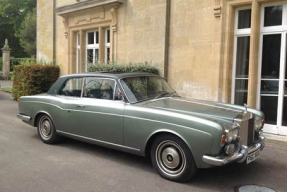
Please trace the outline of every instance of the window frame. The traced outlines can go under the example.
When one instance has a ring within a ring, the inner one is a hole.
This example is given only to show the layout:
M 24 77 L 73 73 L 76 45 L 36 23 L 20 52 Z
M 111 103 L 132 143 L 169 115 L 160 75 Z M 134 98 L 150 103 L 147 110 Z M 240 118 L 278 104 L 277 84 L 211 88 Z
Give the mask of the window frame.
M 85 61 L 86 59 L 86 65 L 85 67 L 87 72 L 88 56 L 88 50 L 93 50 L 93 62 L 91 63 L 95 64 L 99 59 L 99 54 L 100 42 L 100 38 L 99 29 L 94 29 L 96 30 L 92 30 L 86 31 L 86 45 L 85 49 L 86 55 Z M 93 33 L 94 35 L 94 44 L 89 44 L 88 41 L 89 41 L 88 36 L 89 33 Z M 98 51 L 98 57 L 96 61 L 95 55 L 97 49 Z M 98 34 L 98 39 L 97 36 L 97 32 Z M 97 42 L 98 40 L 98 44 Z
M 232 74 L 232 86 L 231 99 L 231 103 L 234 104 L 235 100 L 235 96 L 236 80 L 247 80 L 249 83 L 249 74 L 247 75 L 248 77 L 246 78 L 236 78 L 237 56 L 237 46 L 238 38 L 241 37 L 251 37 L 251 27 L 252 23 L 251 22 L 250 28 L 240 29 L 238 29 L 239 16 L 239 12 L 240 10 L 244 10 L 251 9 L 251 16 L 252 14 L 252 10 L 251 6 L 244 6 L 246 7 L 241 7 L 236 9 L 235 12 L 235 17 L 234 36 L 234 42 L 233 55 Z M 247 99 L 248 97 L 248 86 L 247 88 Z
M 110 28 L 106 28 L 105 31 L 105 63 L 108 64 L 109 64 L 110 60 L 110 56 L 111 48 L 110 48 L 111 44 L 110 41 L 111 43 L 111 32 Z M 108 58 L 108 51 L 107 51 L 109 48 L 110 50 L 109 55 L 109 61 Z M 109 36 L 109 43 L 108 40 L 108 34 Z
M 126 98 L 128 103 L 130 104 L 134 104 L 142 102 L 145 102 L 143 101 L 132 102 L 129 97 L 129 94 L 127 94 L 122 84 L 122 80 L 127 78 L 142 77 L 157 77 L 163 79 L 165 81 L 166 81 L 163 77 L 151 74 L 149 75 L 136 75 L 127 77 L 119 78 L 118 81 L 120 86 L 119 86 L 122 90 L 123 93 Z M 174 90 L 169 84 L 167 81 L 166 83 Z
M 286 59 L 287 55 L 286 51 L 287 47 L 287 8 L 287 2 L 278 2 L 274 3 L 263 4 L 260 10 L 261 12 L 260 14 L 261 18 L 260 25 L 260 35 L 259 56 L 258 73 L 257 98 L 256 96 L 257 101 L 256 105 L 258 109 L 261 109 L 261 96 L 277 97 L 278 101 L 277 106 L 277 115 L 276 124 L 270 124 L 266 123 L 264 130 L 269 133 L 276 134 L 286 134 L 286 126 L 283 125 L 283 109 L 285 93 L 284 86 L 285 71 L 287 66 L 287 62 Z M 262 65 L 263 43 L 263 37 L 266 35 L 275 35 L 277 34 L 281 34 L 281 42 L 280 61 L 279 78 L 277 79 L 262 78 Z M 282 26 L 272 26 L 264 27 L 265 7 L 275 6 L 278 5 L 283 5 L 282 14 Z M 278 81 L 279 85 L 278 94 L 261 94 L 261 84 L 262 80 Z
M 66 79 L 63 83 L 60 88 L 57 92 L 56 96 L 61 97 L 78 98 L 92 99 L 101 100 L 106 100 L 106 99 L 88 98 L 83 97 L 83 93 L 85 82 L 86 84 L 86 79 L 91 78 L 106 79 L 111 80 L 115 82 L 115 86 L 113 92 L 113 100 L 107 100 L 110 101 L 125 101 L 124 97 L 128 98 L 127 97 L 120 83 L 115 79 L 107 77 L 100 77 L 90 76 L 86 76 L 84 77 L 71 77 Z M 68 81 L 72 79 L 83 79 L 83 81 L 81 89 L 81 96 L 79 97 L 75 97 L 71 96 L 61 95 L 59 94 L 62 90 Z M 124 93 L 123 100 L 115 100 L 115 98 L 116 88 L 118 88 L 120 92 Z
M 250 28 L 238 29 L 239 15 L 239 11 L 244 10 L 251 9 L 251 13 L 252 11 L 251 6 L 244 6 L 246 7 L 241 7 L 236 9 L 235 12 L 235 21 L 234 34 L 239 36 L 240 35 L 245 35 L 249 34 L 250 36 L 251 32 L 251 25 Z M 252 16 L 252 13 L 251 14 Z
M 276 2 L 274 3 L 270 3 L 262 5 L 260 11 L 260 33 L 273 33 L 277 32 L 286 31 L 287 29 L 287 3 L 285 2 Z M 279 6 L 277 5 L 281 5 L 283 6 L 282 13 L 282 25 L 278 26 L 272 26 L 264 27 L 265 7 L 275 6 Z
M 90 99 L 101 100 L 116 101 L 115 98 L 116 89 L 118 85 L 117 86 L 117 81 L 115 79 L 103 77 L 95 77 L 91 76 L 93 77 L 84 77 L 83 85 L 82 87 L 81 98 Z M 87 79 L 97 79 L 106 80 L 110 80 L 114 81 L 114 86 L 113 95 L 113 99 L 111 100 L 106 99 L 92 98 L 83 97 L 84 89 Z
M 69 77 L 71 78 L 67 78 L 63 83 L 57 93 L 56 96 L 64 97 L 75 98 L 82 98 L 83 88 L 84 83 L 85 79 L 84 77 Z M 79 97 L 70 96 L 64 95 L 60 95 L 60 93 L 65 87 L 68 81 L 72 79 L 82 79 L 83 81 L 82 80 L 81 92 L 81 96 Z
M 81 37 L 80 32 L 77 32 L 76 35 L 76 73 L 79 73 L 79 69 L 80 67 L 78 66 L 82 63 L 78 61 L 80 60 L 78 59 L 81 59 Z

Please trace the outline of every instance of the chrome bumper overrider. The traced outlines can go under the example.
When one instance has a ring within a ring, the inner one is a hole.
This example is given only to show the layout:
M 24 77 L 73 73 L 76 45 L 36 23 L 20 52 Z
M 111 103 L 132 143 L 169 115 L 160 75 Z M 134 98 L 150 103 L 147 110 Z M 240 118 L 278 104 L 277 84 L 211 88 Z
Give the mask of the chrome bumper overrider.
M 216 166 L 222 166 L 232 162 L 238 161 L 236 162 L 241 163 L 245 161 L 248 155 L 249 154 L 259 149 L 261 149 L 262 150 L 265 146 L 265 140 L 266 140 L 264 136 L 260 136 L 259 138 L 259 142 L 249 147 L 243 145 L 239 151 L 235 153 L 231 156 L 225 156 L 227 155 L 222 156 L 218 156 L 216 157 L 204 155 L 202 159 L 204 163 L 205 163 Z
M 19 113 L 18 115 L 17 113 L 17 117 L 22 120 L 25 121 L 30 121 L 32 118 L 29 116 Z

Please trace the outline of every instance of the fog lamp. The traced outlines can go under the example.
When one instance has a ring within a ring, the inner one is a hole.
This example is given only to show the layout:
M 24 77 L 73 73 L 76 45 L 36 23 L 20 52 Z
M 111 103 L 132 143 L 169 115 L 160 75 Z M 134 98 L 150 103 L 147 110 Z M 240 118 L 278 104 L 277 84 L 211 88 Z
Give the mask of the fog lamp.
M 230 155 L 234 153 L 235 151 L 235 145 L 233 144 L 228 144 L 230 145 L 226 145 L 225 148 L 225 153 L 228 155 Z

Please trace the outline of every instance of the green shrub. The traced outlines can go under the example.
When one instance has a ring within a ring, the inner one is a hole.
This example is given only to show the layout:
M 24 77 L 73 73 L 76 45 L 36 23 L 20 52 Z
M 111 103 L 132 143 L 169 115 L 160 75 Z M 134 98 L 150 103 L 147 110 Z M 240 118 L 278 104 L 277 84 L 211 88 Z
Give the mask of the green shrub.
M 159 75 L 160 73 L 160 72 L 156 67 L 152 66 L 147 63 L 138 63 L 120 64 L 108 64 L 98 63 L 96 64 L 88 64 L 88 71 L 91 72 L 104 72 L 119 73 L 138 72 L 145 72 Z
M 59 78 L 60 72 L 60 70 L 58 66 L 49 65 L 37 64 L 20 64 L 22 65 L 15 66 L 13 72 L 14 79 L 13 84 L 13 89 L 12 94 L 15 100 L 20 100 L 18 99 L 22 96 L 34 95 L 44 93 L 48 91 L 55 81 Z

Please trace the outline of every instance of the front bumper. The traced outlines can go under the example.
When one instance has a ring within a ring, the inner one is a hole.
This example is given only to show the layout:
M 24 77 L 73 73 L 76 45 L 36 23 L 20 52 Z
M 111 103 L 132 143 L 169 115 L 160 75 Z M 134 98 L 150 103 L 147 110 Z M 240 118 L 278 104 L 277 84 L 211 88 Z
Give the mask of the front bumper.
M 216 166 L 222 166 L 227 164 L 233 162 L 243 163 L 246 159 L 248 155 L 259 149 L 262 150 L 265 146 L 265 142 L 266 138 L 264 136 L 260 136 L 259 138 L 259 142 L 249 147 L 243 145 L 239 151 L 235 153 L 231 156 L 225 156 L 227 155 L 222 156 L 218 156 L 216 157 L 204 155 L 202 159 L 202 160 L 204 163 Z
M 22 120 L 27 122 L 31 120 L 32 118 L 32 117 L 19 113 L 18 112 L 17 117 Z

